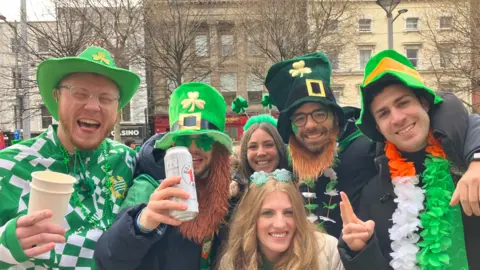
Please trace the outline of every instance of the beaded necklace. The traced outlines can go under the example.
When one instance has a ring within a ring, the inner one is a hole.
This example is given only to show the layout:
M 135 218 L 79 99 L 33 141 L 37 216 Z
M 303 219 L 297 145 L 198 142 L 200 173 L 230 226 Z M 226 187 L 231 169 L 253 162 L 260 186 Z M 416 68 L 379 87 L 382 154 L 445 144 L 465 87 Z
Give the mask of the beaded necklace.
M 75 157 L 73 166 L 73 170 L 71 173 L 69 165 L 71 160 L 70 154 L 62 146 L 61 149 L 63 156 L 63 162 L 67 169 L 67 173 L 75 175 L 76 172 L 77 158 L 79 159 L 78 163 L 80 164 L 82 172 L 78 182 L 74 186 L 74 191 L 70 200 L 73 206 L 80 208 L 83 215 L 92 228 L 96 228 L 102 231 L 104 231 L 109 228 L 112 222 L 113 202 L 110 195 L 111 195 L 112 177 L 110 173 L 111 167 L 107 160 L 107 155 L 106 151 L 102 146 L 101 153 L 105 162 L 104 168 L 105 170 L 105 176 L 106 182 L 104 187 L 104 191 L 106 195 L 103 211 L 103 217 L 98 218 L 95 211 L 87 212 L 87 209 L 81 200 L 80 195 L 84 196 L 86 198 L 92 196 L 95 188 L 95 184 L 93 180 L 86 175 L 86 169 L 77 150 L 75 150 Z M 86 226 L 82 226 L 76 230 L 78 232 Z M 82 189 L 82 186 L 86 186 L 86 189 Z M 103 219 L 104 224 L 101 223 Z M 72 234 L 73 232 L 68 233 Z

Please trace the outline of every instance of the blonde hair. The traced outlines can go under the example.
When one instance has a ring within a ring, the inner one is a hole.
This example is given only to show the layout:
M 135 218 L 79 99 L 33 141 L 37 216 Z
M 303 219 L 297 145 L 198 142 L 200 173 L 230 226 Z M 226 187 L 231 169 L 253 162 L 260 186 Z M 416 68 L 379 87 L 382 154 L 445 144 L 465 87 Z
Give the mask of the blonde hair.
M 287 193 L 291 201 L 296 230 L 289 248 L 281 255 L 278 261 L 274 263 L 274 269 L 285 270 L 319 269 L 319 265 L 318 256 L 323 248 L 318 246 L 317 239 L 315 235 L 316 227 L 307 220 L 303 200 L 294 182 L 280 182 L 270 177 L 266 184 L 259 186 L 252 183 L 237 207 L 230 225 L 230 229 L 227 243 L 224 247 L 218 266 L 219 270 L 230 270 L 234 269 L 251 270 L 258 270 L 262 262 L 262 255 L 258 247 L 257 232 L 256 226 L 260 213 L 263 202 L 269 194 L 275 191 L 279 191 Z

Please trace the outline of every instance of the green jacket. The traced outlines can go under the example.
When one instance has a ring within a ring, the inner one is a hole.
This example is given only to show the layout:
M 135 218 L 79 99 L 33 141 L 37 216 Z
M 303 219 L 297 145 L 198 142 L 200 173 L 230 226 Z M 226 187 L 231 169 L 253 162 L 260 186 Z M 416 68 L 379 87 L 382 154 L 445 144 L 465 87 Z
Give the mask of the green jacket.
M 32 269 L 36 267 L 53 268 L 72 268 L 76 267 L 95 268 L 95 263 L 93 255 L 97 239 L 112 222 L 118 212 L 128 189 L 132 185 L 135 160 L 135 152 L 124 145 L 108 139 L 104 140 L 98 149 L 91 151 L 77 151 L 78 155 L 66 159 L 63 148 L 56 134 L 57 126 L 51 126 L 37 137 L 24 141 L 0 151 L 0 269 L 6 269 L 16 266 L 22 269 Z M 76 192 L 81 204 L 77 204 L 71 200 L 62 226 L 67 229 L 66 244 L 57 244 L 53 251 L 34 258 L 30 258 L 26 256 L 16 236 L 16 225 L 18 217 L 27 214 L 28 209 L 31 176 L 32 172 L 45 170 L 71 174 L 82 186 L 89 177 L 94 183 L 92 195 L 83 195 Z M 110 218 L 103 216 L 105 199 L 110 196 L 113 206 L 112 214 Z M 105 167 L 109 167 L 111 187 L 107 187 Z M 91 215 L 99 221 L 95 224 L 89 223 L 86 217 Z

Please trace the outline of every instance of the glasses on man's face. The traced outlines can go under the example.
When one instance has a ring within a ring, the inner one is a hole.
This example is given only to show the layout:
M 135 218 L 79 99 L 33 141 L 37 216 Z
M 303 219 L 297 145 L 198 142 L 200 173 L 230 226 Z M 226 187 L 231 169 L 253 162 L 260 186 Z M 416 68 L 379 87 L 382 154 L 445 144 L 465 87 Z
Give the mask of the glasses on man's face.
M 317 109 L 312 112 L 308 113 L 298 113 L 292 116 L 291 120 L 294 125 L 298 127 L 303 127 L 307 122 L 308 116 L 311 116 L 313 120 L 317 123 L 321 123 L 325 121 L 328 117 L 328 110 L 324 109 Z
M 119 97 L 120 96 L 106 93 L 101 93 L 97 95 L 94 95 L 93 94 L 89 89 L 78 87 L 66 85 L 62 85 L 57 88 L 60 89 L 65 89 L 69 90 L 70 93 L 73 98 L 78 102 L 82 103 L 86 103 L 94 96 L 96 97 L 96 100 L 99 105 L 103 107 L 111 107 L 115 105 L 119 102 Z

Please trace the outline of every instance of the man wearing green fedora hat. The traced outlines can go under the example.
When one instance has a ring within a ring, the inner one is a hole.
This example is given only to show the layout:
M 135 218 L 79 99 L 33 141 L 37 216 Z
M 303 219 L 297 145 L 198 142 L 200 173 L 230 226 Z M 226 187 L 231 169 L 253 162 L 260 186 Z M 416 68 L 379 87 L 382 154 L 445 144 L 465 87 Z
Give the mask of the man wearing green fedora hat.
M 480 260 L 478 255 L 480 251 L 480 218 L 479 213 L 480 159 L 474 156 L 480 149 L 480 116 L 467 114 L 461 102 L 451 94 L 436 93 L 425 85 L 423 79 L 407 58 L 394 50 L 385 50 L 372 57 L 367 64 L 361 89 L 362 101 L 362 112 L 357 124 L 362 132 L 381 146 L 375 161 L 379 169 L 378 174 L 364 187 L 359 208 L 356 212 L 351 208 L 347 195 L 342 194 L 341 212 L 344 223 L 339 248 L 345 269 L 480 269 Z M 459 168 L 468 168 L 464 175 Z M 459 199 L 462 203 L 464 214 L 458 203 Z
M 89 269 L 95 267 L 93 253 L 97 239 L 111 224 L 126 194 L 128 187 L 132 184 L 135 156 L 135 152 L 122 144 L 106 139 L 115 122 L 117 111 L 122 109 L 136 92 L 140 82 L 139 76 L 125 69 L 117 68 L 109 52 L 100 47 L 89 47 L 78 56 L 44 60 L 37 69 L 37 80 L 40 94 L 46 107 L 59 124 L 51 126 L 37 137 L 20 143 L 0 151 L 0 269 L 13 268 L 29 269 L 46 268 L 78 268 Z M 71 175 L 77 179 L 62 226 L 52 223 L 48 220 L 52 215 L 52 210 L 45 210 L 27 214 L 29 202 L 31 174 L 37 171 L 52 171 Z
M 323 53 L 317 52 L 276 63 L 269 69 L 265 83 L 272 99 L 280 111 L 277 128 L 284 141 L 288 144 L 293 170 L 301 184 L 300 188 L 305 198 L 310 220 L 319 223 L 330 234 L 336 237 L 340 236 L 342 226 L 339 210 L 337 206 L 340 201 L 338 191 L 346 191 L 357 205 L 362 186 L 377 173 L 373 161 L 376 146 L 361 134 L 354 134 L 357 129 L 352 122 L 345 118 L 343 109 L 337 104 L 330 85 L 330 80 L 332 71 L 330 61 Z M 337 140 L 346 128 L 348 133 L 342 140 L 341 149 L 337 150 Z
M 229 209 L 230 157 L 232 146 L 232 139 L 224 132 L 226 119 L 226 104 L 224 98 L 215 88 L 203 83 L 192 82 L 183 84 L 173 92 L 170 98 L 169 117 L 171 131 L 164 134 L 156 135 L 144 144 L 139 155 L 137 173 L 139 174 L 129 192 L 121 214 L 109 230 L 100 237 L 95 253 L 95 258 L 99 266 L 104 269 L 211 269 L 215 259 L 215 255 L 223 240 L 222 236 L 225 220 Z M 181 222 L 170 215 L 170 210 L 187 210 L 186 204 L 170 201 L 171 197 L 188 198 L 188 193 L 174 186 L 180 182 L 180 177 L 165 178 L 164 158 L 166 150 L 174 146 L 186 146 L 193 157 L 193 165 L 199 208 L 199 213 L 193 220 Z

